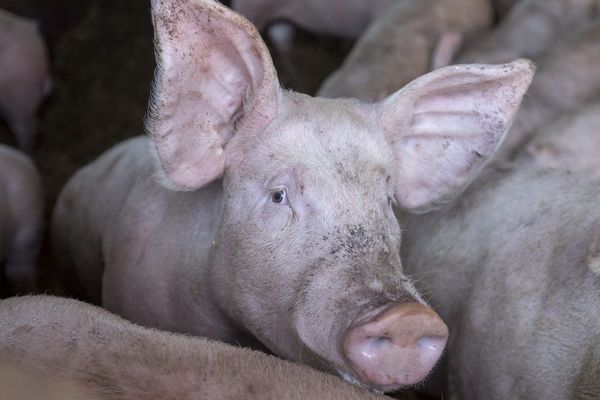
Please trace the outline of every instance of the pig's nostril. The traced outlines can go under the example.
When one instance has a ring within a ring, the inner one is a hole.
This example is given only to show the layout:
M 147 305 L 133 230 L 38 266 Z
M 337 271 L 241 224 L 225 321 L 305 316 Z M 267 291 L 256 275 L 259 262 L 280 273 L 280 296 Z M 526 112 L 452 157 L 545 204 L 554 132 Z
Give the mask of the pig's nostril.
M 441 346 L 443 350 L 445 342 L 445 338 L 437 337 L 423 337 L 417 341 L 417 347 L 424 350 L 435 351 L 439 351 Z
M 375 338 L 371 338 L 372 344 L 375 347 L 382 348 L 380 347 L 386 346 L 390 346 L 392 342 L 390 338 L 388 337 L 373 337 Z
M 369 337 L 362 345 L 362 349 L 360 350 L 360 354 L 369 359 L 374 359 L 381 356 L 380 355 L 384 352 L 390 348 L 393 344 L 391 339 L 386 337 Z

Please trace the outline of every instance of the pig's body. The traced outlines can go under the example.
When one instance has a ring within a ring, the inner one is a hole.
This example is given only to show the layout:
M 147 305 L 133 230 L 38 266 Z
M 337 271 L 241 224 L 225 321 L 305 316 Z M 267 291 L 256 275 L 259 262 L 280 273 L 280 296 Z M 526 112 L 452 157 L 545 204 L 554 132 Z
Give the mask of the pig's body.
M 0 265 L 3 265 L 4 273 L 11 289 L 22 294 L 26 293 L 34 288 L 35 280 L 35 265 L 41 238 L 43 211 L 43 203 L 40 179 L 36 169 L 31 161 L 24 155 L 8 147 L 0 145 Z
M 530 139 L 533 134 L 562 115 L 574 111 L 600 95 L 600 68 L 596 68 L 600 63 L 600 22 L 596 21 L 581 31 L 565 40 L 536 60 L 538 70 L 524 102 L 510 131 L 495 157 L 499 160 L 513 159 Z
M 147 126 L 153 140 L 135 139 L 114 148 L 75 176 L 61 193 L 54 216 L 53 234 L 57 255 L 66 275 L 74 275 L 84 294 L 125 317 L 144 324 L 229 341 L 259 341 L 280 356 L 338 372 L 346 378 L 379 390 L 393 390 L 422 380 L 439 358 L 448 334 L 445 325 L 425 304 L 403 273 L 399 252 L 401 232 L 392 207 L 395 202 L 409 212 L 426 212 L 453 199 L 471 182 L 498 146 L 510 124 L 533 75 L 533 65 L 525 60 L 503 65 L 449 67 L 421 77 L 380 103 L 366 104 L 353 99 L 340 100 L 320 99 L 280 89 L 270 57 L 254 26 L 214 1 L 154 0 L 153 11 L 158 68 Z
M 167 189 L 158 182 L 148 138 L 138 137 L 120 144 L 95 161 L 78 172 L 63 191 L 54 214 L 53 240 L 61 263 L 71 258 L 77 268 L 67 264 L 65 283 L 79 285 L 68 290 L 83 298 L 89 299 L 126 318 L 144 325 L 232 342 L 244 339 L 227 316 L 215 302 L 215 281 L 219 280 L 219 270 L 212 260 L 211 249 L 217 238 L 217 229 L 222 216 L 222 185 L 217 183 L 196 192 L 175 192 Z M 60 248 L 67 243 L 72 248 Z
M 544 168 L 553 168 L 584 172 L 600 177 L 600 100 L 589 104 L 571 113 L 565 115 L 554 122 L 544 127 L 534 134 L 533 138 L 526 148 L 524 157 L 527 161 L 535 163 Z
M 546 51 L 577 31 L 598 17 L 600 4 L 599 0 L 523 0 L 514 6 L 506 18 L 499 25 L 486 36 L 475 41 L 458 59 L 457 63 L 496 63 L 509 62 L 520 57 L 538 58 Z
M 329 77 L 320 88 L 318 94 L 325 97 L 355 97 L 367 102 L 381 99 L 399 89 L 415 78 L 431 70 L 434 65 L 439 66 L 450 64 L 453 54 L 460 46 L 463 36 L 467 36 L 486 28 L 491 24 L 492 10 L 488 0 L 421 0 L 415 1 L 400 2 L 387 10 L 381 18 L 374 22 L 358 41 L 340 68 Z M 437 58 L 437 53 L 445 55 L 446 60 L 433 61 Z M 453 40 L 445 40 L 446 37 L 457 38 Z
M 37 399 L 41 397 L 26 397 L 26 390 L 41 384 L 53 390 L 43 393 L 48 399 L 143 400 L 166 399 L 189 400 L 212 399 L 352 399 L 384 399 L 332 376 L 258 352 L 198 338 L 192 338 L 140 327 L 98 308 L 77 301 L 52 297 L 40 296 L 7 299 L 0 302 L 0 365 L 29 375 L 35 380 L 20 390 L 18 397 L 8 397 L 11 386 L 17 386 L 19 382 L 12 381 L 0 386 L 0 392 L 6 400 Z
M 36 127 L 36 112 L 44 96 L 48 94 L 51 88 L 48 56 L 44 41 L 35 22 L 0 10 L 0 115 L 7 123 L 14 135 L 18 147 L 25 151 L 31 151 L 35 143 Z
M 407 0 L 346 0 L 341 2 L 336 0 L 233 0 L 230 7 L 250 20 L 260 31 L 270 22 L 280 19 L 290 20 L 302 27 L 316 33 L 335 35 L 350 38 L 356 38 L 378 17 L 394 3 L 405 2 Z
M 600 397 L 600 250 L 600 192 L 597 181 L 581 175 L 558 171 L 547 171 L 521 166 L 512 172 L 488 172 L 451 208 L 427 216 L 407 218 L 407 233 L 403 247 L 403 254 L 411 272 L 427 290 L 436 309 L 449 325 L 452 334 L 448 352 L 448 381 L 452 399 L 561 399 L 595 399 Z

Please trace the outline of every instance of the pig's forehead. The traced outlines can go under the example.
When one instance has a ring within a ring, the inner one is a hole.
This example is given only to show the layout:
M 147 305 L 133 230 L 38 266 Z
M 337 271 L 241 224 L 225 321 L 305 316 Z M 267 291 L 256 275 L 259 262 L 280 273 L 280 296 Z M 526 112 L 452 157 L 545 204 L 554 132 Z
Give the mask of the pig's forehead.
M 391 149 L 387 144 L 376 120 L 376 114 L 373 106 L 361 103 L 355 100 L 337 100 L 313 98 L 302 95 L 295 95 L 295 97 L 284 102 L 278 119 L 265 131 L 264 144 L 271 147 L 274 152 L 287 156 L 294 164 L 303 163 L 314 165 L 348 163 L 353 165 L 368 164 L 386 165 L 392 161 Z

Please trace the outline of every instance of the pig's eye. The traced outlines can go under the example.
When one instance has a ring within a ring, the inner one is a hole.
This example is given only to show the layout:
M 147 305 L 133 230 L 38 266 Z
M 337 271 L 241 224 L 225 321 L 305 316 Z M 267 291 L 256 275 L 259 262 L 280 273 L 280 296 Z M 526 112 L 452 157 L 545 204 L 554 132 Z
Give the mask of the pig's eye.
M 280 189 L 278 190 L 272 191 L 270 195 L 271 196 L 271 200 L 273 203 L 282 204 L 287 202 L 287 193 L 284 189 Z

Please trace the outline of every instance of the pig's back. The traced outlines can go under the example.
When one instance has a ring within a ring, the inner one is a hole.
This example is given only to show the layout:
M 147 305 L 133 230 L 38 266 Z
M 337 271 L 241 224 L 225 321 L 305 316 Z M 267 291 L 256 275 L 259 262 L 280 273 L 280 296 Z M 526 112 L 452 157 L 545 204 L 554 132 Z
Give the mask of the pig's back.
M 449 353 L 454 384 L 460 394 L 489 399 L 520 398 L 566 399 L 589 383 L 585 375 L 578 376 L 585 368 L 586 354 L 600 344 L 600 278 L 589 258 L 595 246 L 600 246 L 600 182 L 586 176 L 557 171 L 540 171 L 523 167 L 506 176 L 491 176 L 478 182 L 452 208 L 428 216 L 413 218 L 409 221 L 409 233 L 403 245 L 409 272 L 414 275 L 423 274 L 423 284 L 429 289 L 434 307 L 448 324 L 453 337 Z M 479 382 L 471 388 L 469 382 Z
M 119 144 L 79 171 L 67 184 L 60 196 L 53 217 L 52 237 L 58 263 L 69 294 L 84 298 L 139 324 L 174 331 L 190 332 L 189 308 L 180 306 L 180 298 L 189 294 L 188 289 L 201 279 L 221 220 L 222 208 L 222 182 L 218 180 L 196 191 L 182 192 L 168 189 L 161 182 L 148 137 L 138 137 Z
M 153 162 L 147 137 L 136 137 L 117 145 L 77 172 L 64 187 L 57 201 L 52 220 L 51 234 L 54 254 L 61 273 L 61 279 L 67 290 L 72 294 L 99 304 L 104 261 L 103 248 L 106 238 L 119 222 L 120 214 L 129 193 L 135 185 L 136 181 L 142 179 L 151 179 L 153 174 Z

